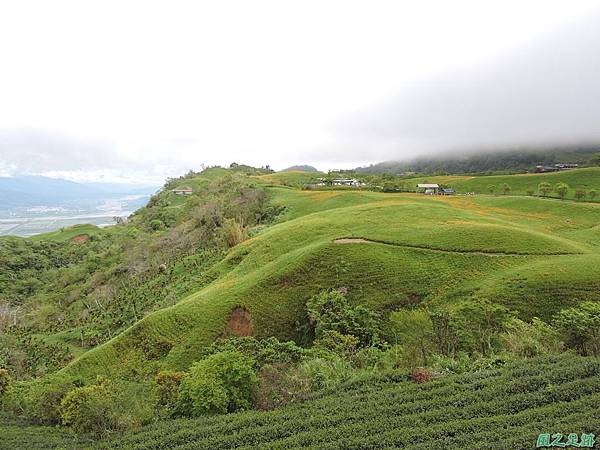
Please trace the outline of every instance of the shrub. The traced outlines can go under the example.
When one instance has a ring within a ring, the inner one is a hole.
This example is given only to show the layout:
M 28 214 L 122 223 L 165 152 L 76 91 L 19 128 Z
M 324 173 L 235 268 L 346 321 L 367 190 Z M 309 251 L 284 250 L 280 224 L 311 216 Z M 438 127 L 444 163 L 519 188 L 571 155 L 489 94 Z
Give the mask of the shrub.
M 169 409 L 175 405 L 177 398 L 179 386 L 186 375 L 186 373 L 180 371 L 174 372 L 162 371 L 164 372 L 159 372 L 155 378 L 155 382 L 158 398 L 158 405 Z
M 258 374 L 258 383 L 254 392 L 254 406 L 259 409 L 266 410 L 274 409 L 304 398 L 310 391 L 310 381 L 304 372 L 295 367 L 291 367 L 285 364 L 277 363 L 278 364 L 266 365 L 261 368 Z
M 352 360 L 356 353 L 359 340 L 357 337 L 351 335 L 343 334 L 333 330 L 328 330 L 323 332 L 320 338 L 315 343 L 315 347 L 327 350 L 343 357 L 348 360 Z
M 526 193 L 529 196 L 533 196 L 534 194 L 534 190 L 532 189 L 528 189 L 527 188 Z
M 151 229 L 154 231 L 158 231 L 164 229 L 165 227 L 165 225 L 163 221 L 159 219 L 152 219 L 149 224 Z
M 7 370 L 3 368 L 0 368 L 0 397 L 2 397 L 8 390 L 10 384 L 12 380 Z
M 341 383 L 349 380 L 352 376 L 353 372 L 348 362 L 342 358 L 336 355 L 331 355 L 327 358 L 320 357 L 308 360 L 302 363 L 300 367 L 302 371 L 310 382 L 311 389 L 315 391 L 335 387 Z
M 544 196 L 547 196 L 551 189 L 551 185 L 547 182 L 543 182 L 538 185 L 538 189 L 540 193 Z
M 390 316 L 390 329 L 394 336 L 389 336 L 396 344 L 400 344 L 409 355 L 409 359 L 412 368 L 428 365 L 428 357 L 435 351 L 434 333 L 432 321 L 428 312 L 423 309 L 415 309 L 411 310 L 401 310 L 393 312 Z
M 255 369 L 256 361 L 252 358 L 237 352 L 220 352 L 196 363 L 191 367 L 189 375 L 183 379 L 178 391 L 177 412 L 182 415 L 195 416 L 231 412 L 251 408 L 252 392 L 257 380 Z
M 554 189 L 561 199 L 564 199 L 569 189 L 569 187 L 566 183 L 560 182 L 555 185 Z
M 439 350 L 445 355 L 454 354 L 458 351 L 465 351 L 471 353 L 489 354 L 499 347 L 499 334 L 503 332 L 507 320 L 511 318 L 511 312 L 504 307 L 484 299 L 465 300 L 451 309 L 434 311 L 431 315 L 437 343 Z
M 561 352 L 561 345 L 559 333 L 552 327 L 538 318 L 533 318 L 532 322 L 528 323 L 516 318 L 512 318 L 506 324 L 506 330 L 501 337 L 504 346 L 507 350 L 520 356 L 528 357 Z
M 567 346 L 575 349 L 582 355 L 600 355 L 600 302 L 585 302 L 576 307 L 561 310 L 554 318 L 554 324 L 561 334 Z
M 369 346 L 379 341 L 379 315 L 367 308 L 361 305 L 355 306 L 351 306 L 343 293 L 334 290 L 322 292 L 312 297 L 307 303 L 307 307 L 309 319 L 309 323 L 314 330 L 315 337 L 319 340 L 326 331 L 335 331 L 343 335 L 351 335 L 357 338 L 362 346 Z
M 35 381 L 26 386 L 23 385 L 23 389 L 16 393 L 12 400 L 13 409 L 21 410 L 27 417 L 39 423 L 55 425 L 61 422 L 60 404 L 62 400 L 75 386 L 72 381 L 61 378 L 51 378 Z
M 287 363 L 297 363 L 307 354 L 307 350 L 299 346 L 294 341 L 288 341 L 282 342 L 274 337 L 258 340 L 251 336 L 246 336 L 242 337 L 231 337 L 217 340 L 203 350 L 202 357 L 207 357 L 222 352 L 228 351 L 238 352 L 250 356 L 255 359 L 259 367 L 266 364 Z
M 578 200 L 586 199 L 584 198 L 587 196 L 587 192 L 583 189 L 577 189 L 575 192 L 575 198 Z
M 234 219 L 228 219 L 224 221 L 223 230 L 224 236 L 228 247 L 233 247 L 244 241 L 246 236 L 245 230 L 242 224 L 241 224 Z
M 114 411 L 115 405 L 115 394 L 112 387 L 106 379 L 99 378 L 98 383 L 91 385 L 77 388 L 69 392 L 61 401 L 60 408 L 62 423 L 72 427 L 76 433 L 87 433 L 102 434 L 109 430 L 117 429 L 118 419 Z

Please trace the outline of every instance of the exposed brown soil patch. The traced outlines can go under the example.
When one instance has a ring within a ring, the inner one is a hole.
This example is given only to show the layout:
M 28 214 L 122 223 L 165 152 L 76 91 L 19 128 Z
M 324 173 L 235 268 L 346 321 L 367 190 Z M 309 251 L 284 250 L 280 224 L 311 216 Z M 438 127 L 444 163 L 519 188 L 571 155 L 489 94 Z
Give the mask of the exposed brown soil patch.
M 72 239 L 72 241 L 78 244 L 82 244 L 88 241 L 89 239 L 89 235 L 87 234 L 79 234 L 81 235 L 74 236 Z
M 371 244 L 375 242 L 368 240 L 360 238 L 341 238 L 333 241 L 335 243 L 343 244 L 352 243 L 369 243 Z
M 234 335 L 239 337 L 248 336 L 252 336 L 254 333 L 254 328 L 252 322 L 251 315 L 249 311 L 242 307 L 236 307 L 232 312 L 229 320 L 226 326 L 225 331 L 225 335 Z
M 283 288 L 290 288 L 294 286 L 294 284 L 291 280 L 287 279 L 284 279 L 281 284 Z

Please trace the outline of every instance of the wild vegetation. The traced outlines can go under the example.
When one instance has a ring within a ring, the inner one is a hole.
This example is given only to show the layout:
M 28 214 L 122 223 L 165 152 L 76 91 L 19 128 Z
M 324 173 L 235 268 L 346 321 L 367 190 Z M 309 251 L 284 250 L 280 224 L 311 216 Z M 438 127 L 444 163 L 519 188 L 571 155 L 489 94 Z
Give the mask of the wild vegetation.
M 213 168 L 170 181 L 125 224 L 72 236 L 73 229 L 34 239 L 0 239 L 0 257 L 8 269 L 0 279 L 1 322 L 0 395 L 4 415 L 0 417 L 0 430 L 14 449 L 47 436 L 48 445 L 80 447 L 102 445 L 113 448 L 228 447 L 241 446 L 339 448 L 365 443 L 377 447 L 404 445 L 416 448 L 436 448 L 444 435 L 444 448 L 479 448 L 483 438 L 494 448 L 529 445 L 546 428 L 580 433 L 593 431 L 600 350 L 600 257 L 598 247 L 600 208 L 589 202 L 551 200 L 514 193 L 555 175 L 551 187 L 571 176 L 591 177 L 596 168 L 547 175 L 502 177 L 494 182 L 505 194 L 449 197 L 352 190 L 299 190 L 310 174 L 294 172 L 278 173 L 236 165 L 229 169 Z M 490 177 L 464 179 L 468 190 L 477 181 L 487 193 Z M 191 187 L 193 195 L 175 195 L 173 188 Z M 536 179 L 522 185 L 518 177 Z M 523 430 L 534 421 L 540 428 Z

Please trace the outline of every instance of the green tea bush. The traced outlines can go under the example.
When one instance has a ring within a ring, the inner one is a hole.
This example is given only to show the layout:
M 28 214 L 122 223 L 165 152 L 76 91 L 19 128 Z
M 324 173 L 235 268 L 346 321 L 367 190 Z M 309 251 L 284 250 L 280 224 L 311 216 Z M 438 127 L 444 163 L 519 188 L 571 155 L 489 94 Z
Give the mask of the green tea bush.
M 250 409 L 252 402 L 252 393 L 257 381 L 255 370 L 256 360 L 237 352 L 222 352 L 213 355 L 192 365 L 188 376 L 183 379 L 179 388 L 177 406 L 177 413 L 186 416 L 197 416 L 209 414 L 216 414 Z

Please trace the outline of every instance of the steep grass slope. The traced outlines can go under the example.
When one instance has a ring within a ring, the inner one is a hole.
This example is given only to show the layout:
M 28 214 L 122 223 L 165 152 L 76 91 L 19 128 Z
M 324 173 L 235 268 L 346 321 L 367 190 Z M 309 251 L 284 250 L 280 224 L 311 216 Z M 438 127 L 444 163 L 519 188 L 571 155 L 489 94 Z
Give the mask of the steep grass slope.
M 210 269 L 214 282 L 173 306 L 151 314 L 121 335 L 84 355 L 64 370 L 65 374 L 90 380 L 99 373 L 134 379 L 148 377 L 160 368 L 186 368 L 199 357 L 202 348 L 226 332 L 228 320 L 236 306 L 249 310 L 256 337 L 274 336 L 284 339 L 302 339 L 302 327 L 306 322 L 305 302 L 313 295 L 324 289 L 347 287 L 351 301 L 364 303 L 384 313 L 415 301 L 430 304 L 448 303 L 468 297 L 487 298 L 506 305 L 528 318 L 536 315 L 547 318 L 562 308 L 586 299 L 600 300 L 599 259 L 597 241 L 600 209 L 592 204 L 512 197 L 436 198 L 414 195 L 393 195 L 357 192 L 309 192 L 273 187 L 272 202 L 288 206 L 281 222 L 234 248 L 222 262 Z M 363 242 L 335 243 L 339 238 L 362 238 Z

